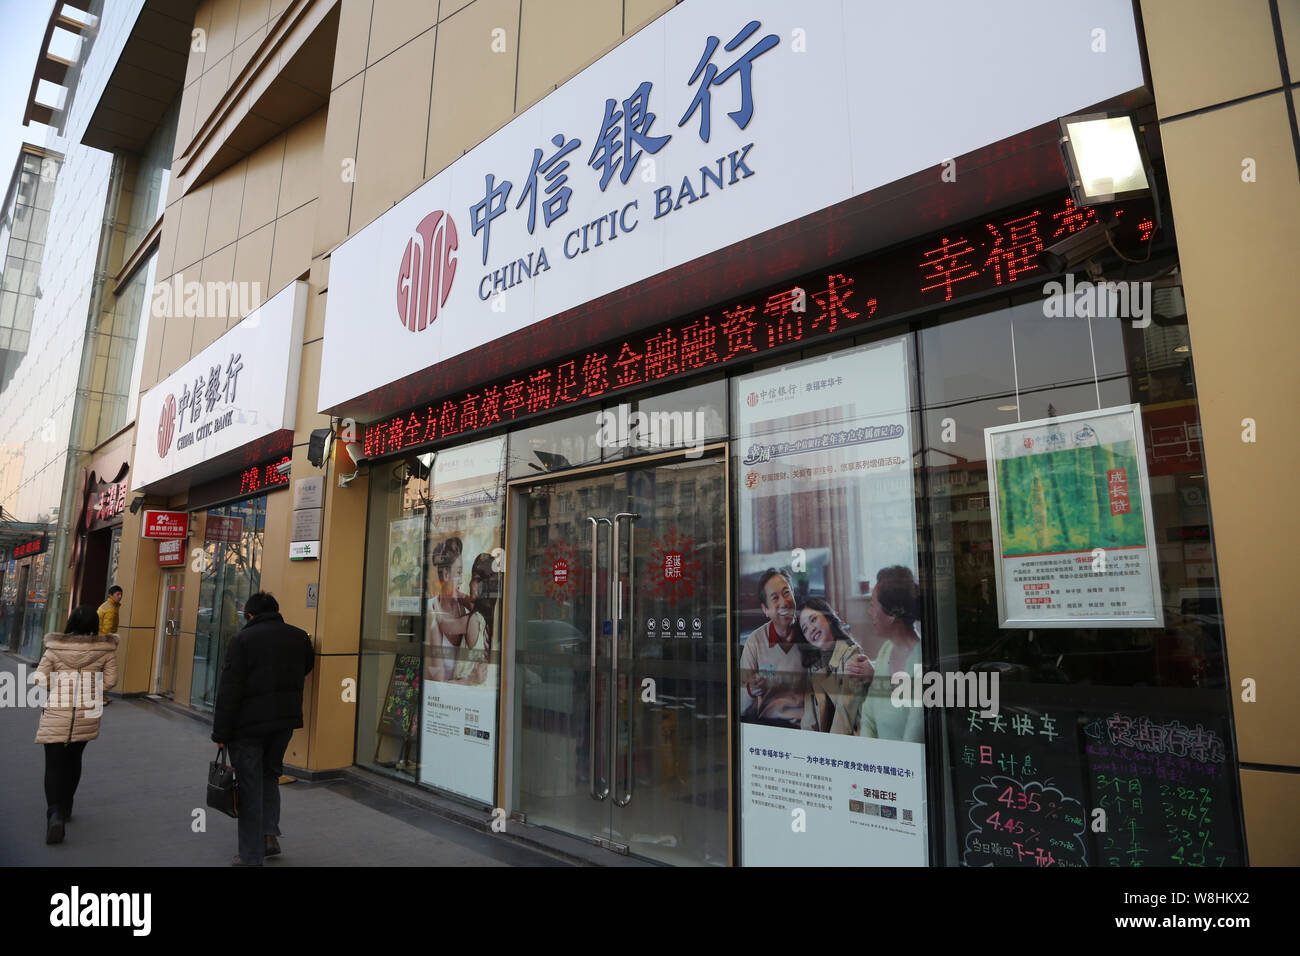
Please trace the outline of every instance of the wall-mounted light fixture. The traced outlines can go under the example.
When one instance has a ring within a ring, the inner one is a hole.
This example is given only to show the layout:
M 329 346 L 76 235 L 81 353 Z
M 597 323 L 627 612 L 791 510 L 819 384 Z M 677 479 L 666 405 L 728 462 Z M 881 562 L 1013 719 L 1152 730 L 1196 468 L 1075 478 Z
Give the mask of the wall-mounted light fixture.
M 321 467 L 329 453 L 329 447 L 334 435 L 333 428 L 319 428 L 311 432 L 309 441 L 308 460 L 315 467 Z
M 1131 116 L 1124 113 L 1102 112 L 1063 117 L 1058 120 L 1061 134 L 1060 141 L 1072 197 L 1078 207 L 1125 201 L 1150 194 L 1151 182 L 1145 150 Z

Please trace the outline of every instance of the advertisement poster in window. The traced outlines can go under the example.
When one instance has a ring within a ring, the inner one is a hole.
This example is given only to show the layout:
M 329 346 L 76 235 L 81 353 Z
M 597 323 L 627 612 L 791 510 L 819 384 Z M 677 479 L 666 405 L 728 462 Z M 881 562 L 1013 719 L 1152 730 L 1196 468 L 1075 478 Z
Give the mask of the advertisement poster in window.
M 1163 627 L 1163 620 L 1149 483 L 1139 405 L 1131 405 L 985 429 L 991 503 L 1000 623 L 1002 627 Z
M 423 541 L 425 530 L 425 518 L 420 516 L 395 520 L 389 523 L 387 567 L 386 572 L 386 606 L 388 613 L 404 615 L 419 615 L 421 602 L 421 566 L 423 558 Z
M 742 862 L 747 865 L 926 865 L 926 830 L 924 722 L 922 709 L 895 706 L 888 675 L 921 666 L 920 617 L 908 347 L 899 338 L 738 378 L 732 404 L 737 411 L 739 589 L 737 593 L 742 783 Z
M 431 465 L 425 647 L 421 723 L 421 782 L 489 804 L 493 798 L 497 745 L 497 695 L 500 657 L 501 545 L 504 518 L 505 438 L 498 438 L 439 452 Z

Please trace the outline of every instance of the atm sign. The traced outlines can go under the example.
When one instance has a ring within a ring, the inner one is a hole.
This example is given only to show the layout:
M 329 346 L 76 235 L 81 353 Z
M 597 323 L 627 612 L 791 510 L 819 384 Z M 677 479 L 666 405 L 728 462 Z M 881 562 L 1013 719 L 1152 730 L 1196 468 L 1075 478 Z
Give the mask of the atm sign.
M 142 538 L 178 538 L 182 539 L 187 536 L 188 516 L 186 512 L 145 510 L 142 525 Z

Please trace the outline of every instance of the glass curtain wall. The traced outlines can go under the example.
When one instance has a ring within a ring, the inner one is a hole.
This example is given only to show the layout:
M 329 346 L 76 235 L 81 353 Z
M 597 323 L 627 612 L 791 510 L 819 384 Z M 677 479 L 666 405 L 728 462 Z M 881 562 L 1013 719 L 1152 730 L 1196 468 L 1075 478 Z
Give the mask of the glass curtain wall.
M 4 390 L 29 349 L 35 303 L 39 293 L 38 282 L 59 163 L 57 159 L 24 153 L 21 159 L 18 185 L 12 207 L 4 211 L 4 227 L 0 231 L 0 247 L 4 255 L 0 292 L 0 391 Z

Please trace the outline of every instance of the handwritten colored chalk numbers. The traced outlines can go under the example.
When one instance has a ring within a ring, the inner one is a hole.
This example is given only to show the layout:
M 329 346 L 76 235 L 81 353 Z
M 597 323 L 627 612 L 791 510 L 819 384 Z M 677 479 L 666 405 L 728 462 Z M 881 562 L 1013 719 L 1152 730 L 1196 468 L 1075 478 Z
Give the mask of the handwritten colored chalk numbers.
M 1220 867 L 1240 865 L 1244 861 L 1228 765 L 1225 722 L 1205 713 L 1194 716 L 1136 714 L 1004 705 L 1002 718 L 994 722 L 971 711 L 949 716 L 953 776 L 958 792 L 966 794 L 959 822 L 966 824 L 961 861 L 968 866 L 1007 866 Z

